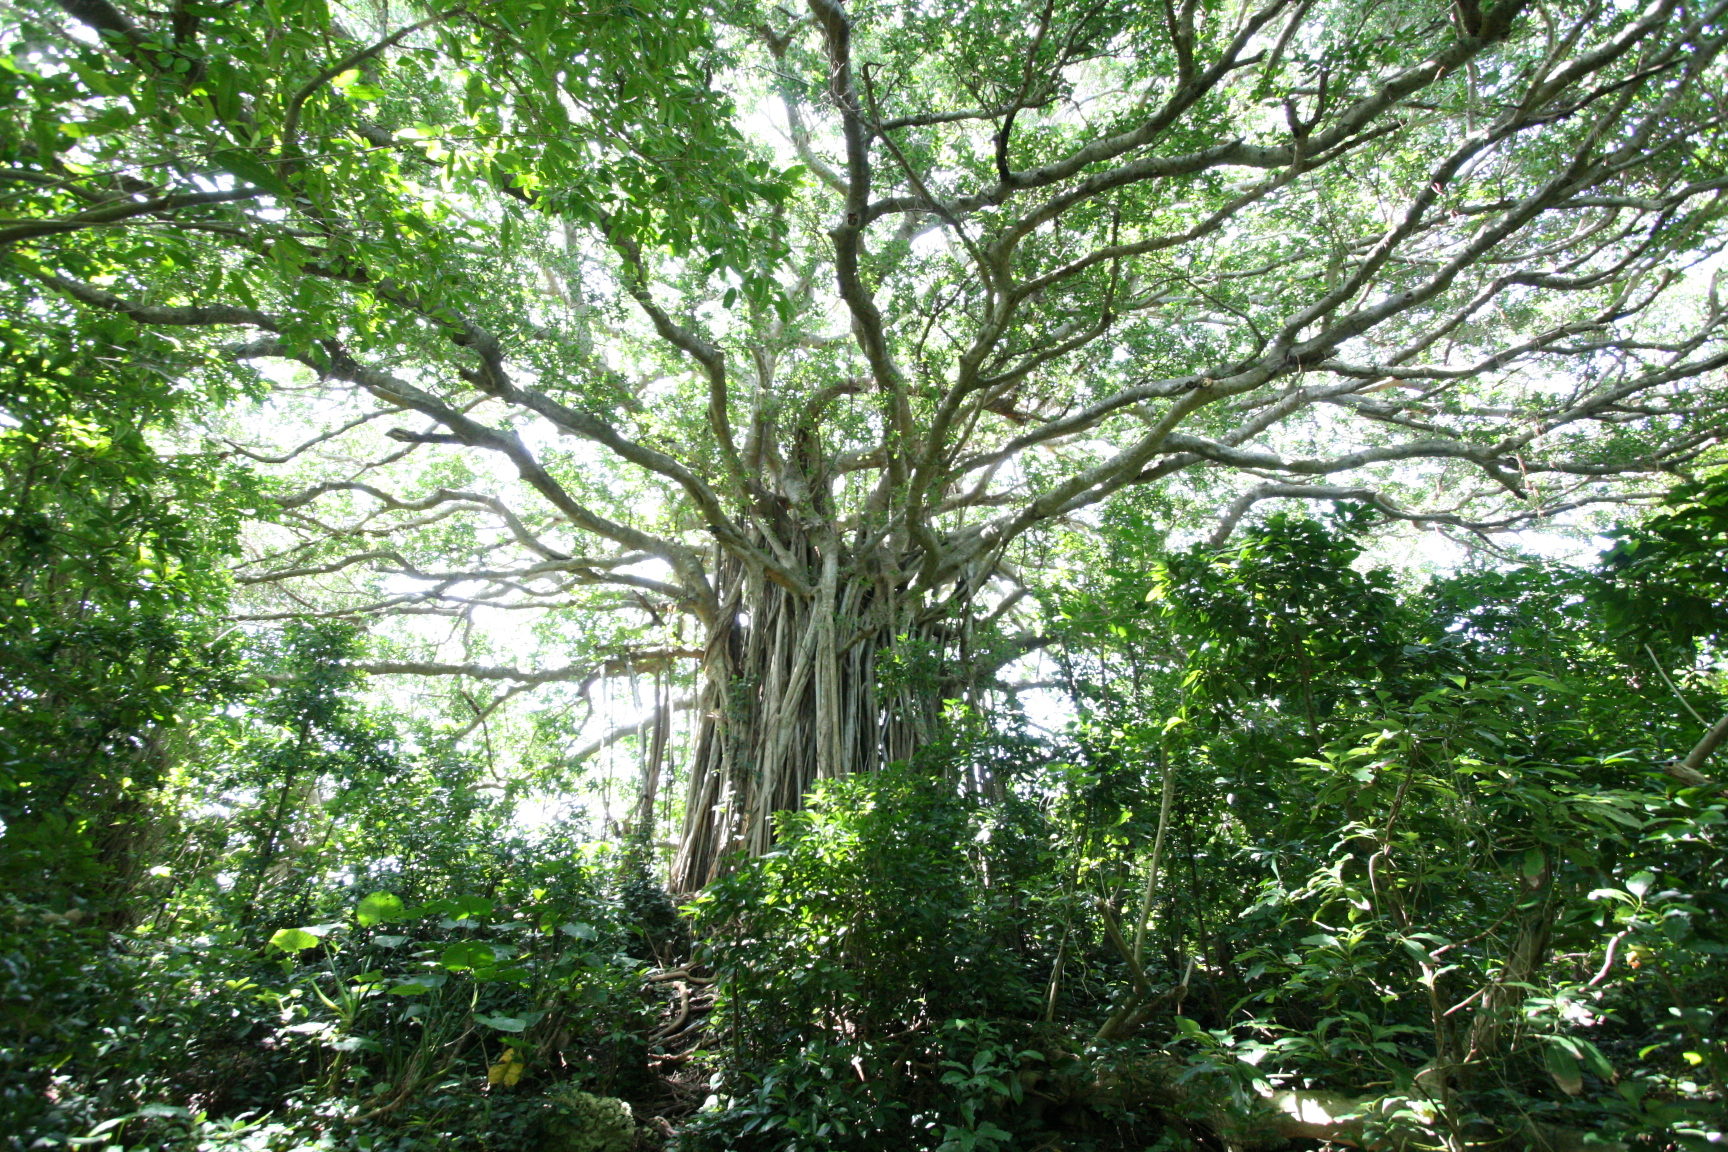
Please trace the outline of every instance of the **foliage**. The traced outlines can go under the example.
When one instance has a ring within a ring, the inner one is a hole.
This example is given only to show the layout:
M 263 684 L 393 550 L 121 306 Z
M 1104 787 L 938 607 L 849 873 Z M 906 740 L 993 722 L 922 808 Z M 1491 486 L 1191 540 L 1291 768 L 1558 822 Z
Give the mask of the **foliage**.
M 0 1134 L 7 1148 L 387 1149 L 768 1151 L 1249 1148 L 1295 1138 L 1450 1149 L 1604 1139 L 1701 1150 L 1724 1139 L 1728 793 L 1711 763 L 1723 684 L 1728 487 L 1720 468 L 1728 314 L 1707 271 L 1723 246 L 1723 7 L 1283 0 L 1080 6 L 984 0 L 774 6 L 489 0 L 452 6 L 22 0 L 0 11 Z M 1589 571 L 1491 545 L 1521 525 L 1598 530 L 1627 513 Z M 1443 575 L 1369 563 L 1423 530 L 1475 549 Z M 596 758 L 597 813 L 571 798 Z M 1333 511 L 1262 514 L 1268 500 Z
M 0 1029 L 0 1126 L 22 1132 L 43 1107 L 41 1092 L 54 1068 L 104 1048 L 116 1002 L 130 994 L 131 969 L 106 948 L 106 931 L 136 923 L 148 866 L 171 848 L 162 842 L 160 789 L 167 784 L 189 721 L 238 692 L 235 645 L 220 630 L 227 558 L 236 551 L 240 520 L 257 502 L 250 478 L 208 455 L 160 452 L 153 442 L 200 399 L 160 371 L 171 343 L 120 323 L 100 323 L 77 335 L 53 327 L 11 291 L 0 343 L 5 375 L 0 394 L 0 626 L 0 885 L 7 897 L 0 919 Z
M 725 1048 L 706 1110 L 685 1137 L 689 1148 L 1028 1147 L 1056 1138 L 1115 1146 L 1158 1112 L 1227 1134 L 1276 1089 L 1333 1093 L 1425 1142 L 1471 1142 L 1530 1123 L 1703 1146 L 1721 1126 L 1724 885 L 1721 794 L 1673 787 L 1659 766 L 1696 737 L 1695 723 L 1636 645 L 1615 638 L 1598 577 L 1533 565 L 1461 573 L 1402 590 L 1386 571 L 1361 570 L 1348 514 L 1331 524 L 1273 517 L 1227 550 L 1197 548 L 1150 557 L 1123 531 L 1093 584 L 1048 593 L 1063 609 L 1065 671 L 1083 707 L 1070 744 L 1050 749 L 1022 784 L 1031 802 L 979 808 L 938 771 L 897 770 L 824 787 L 810 812 L 785 817 L 778 847 L 709 888 L 694 907 L 721 982 Z M 1155 839 L 1168 851 L 1150 900 L 1142 985 L 1130 942 Z M 1168 815 L 1159 815 L 1163 778 L 1174 782 Z
M 555 1113 L 545 1126 L 543 1147 L 550 1152 L 632 1152 L 635 1146 L 636 1131 L 629 1105 L 621 1100 L 609 1099 L 572 1089 L 563 1089 L 553 1093 L 551 1097 Z
M 1092 850 L 1108 861 L 1144 844 L 1154 790 L 1130 754 L 1146 707 L 1180 708 L 1173 832 L 1182 860 L 1159 907 L 1163 979 L 1180 988 L 1182 1011 L 1201 1026 L 1184 1046 L 1208 1062 L 1247 1060 L 1257 1076 L 1347 1087 L 1381 1080 L 1420 1100 L 1425 1067 L 1450 1079 L 1427 1119 L 1456 1134 L 1507 1108 L 1559 1118 L 1584 1106 L 1571 1068 L 1596 1068 L 1595 1114 L 1577 1126 L 1692 1130 L 1713 1092 L 1691 1073 L 1722 1058 L 1697 1046 L 1678 1062 L 1647 1009 L 1631 1007 L 1654 993 L 1684 1014 L 1723 995 L 1707 964 L 1728 943 L 1694 913 L 1723 899 L 1716 828 L 1722 798 L 1668 788 L 1657 766 L 1697 738 L 1693 721 L 1634 645 L 1617 640 L 1601 611 L 1606 586 L 1588 577 L 1534 567 L 1462 573 L 1400 597 L 1384 574 L 1356 572 L 1349 538 L 1314 523 L 1272 520 L 1228 551 L 1175 554 L 1144 579 L 1155 611 L 1122 623 L 1096 655 L 1107 675 L 1089 681 L 1096 717 L 1082 731 L 1105 804 L 1124 804 L 1121 835 Z M 1630 910 L 1660 885 L 1676 903 L 1655 988 L 1620 948 L 1664 919 Z M 1077 623 L 1097 618 L 1081 594 L 1069 609 Z M 1668 842 L 1675 833 L 1698 846 L 1677 858 Z M 1307 628 L 1324 633 L 1323 647 L 1306 645 Z M 1121 585 L 1103 584 L 1099 594 L 1122 598 Z
M 1211 521 L 1220 542 L 1262 502 L 1354 499 L 1370 517 L 1484 534 L 1651 499 L 1652 484 L 1716 451 L 1728 317 L 1701 270 L 1723 244 L 1718 102 L 1728 30 L 1710 7 L 1307 0 L 1130 6 L 1009 2 L 673 5 L 648 16 L 625 0 L 495 0 L 446 8 L 297 2 L 161 11 L 133 0 L 21 0 L 0 26 L 0 277 L 30 313 L 63 325 L 122 319 L 159 334 L 159 360 L 174 379 L 250 382 L 258 407 L 209 415 L 202 428 L 267 477 L 278 515 L 240 567 L 247 616 L 328 618 L 443 613 L 540 620 L 531 646 L 464 629 L 459 661 L 405 627 L 376 664 L 493 682 L 578 684 L 703 656 L 697 736 L 673 887 L 693 892 L 735 841 L 765 851 L 773 820 L 821 779 L 908 758 L 938 738 L 945 701 L 975 692 L 1037 637 L 1025 590 L 1075 527 L 1124 490 L 1143 489 L 1184 532 Z
M 31 872 L 34 853 L 80 853 L 105 861 L 108 880 L 131 881 L 127 843 L 136 836 L 140 801 L 160 780 L 166 762 L 160 746 L 182 711 L 232 692 L 230 645 L 219 639 L 211 617 L 225 598 L 224 559 L 236 550 L 240 520 L 256 500 L 246 476 L 204 454 L 160 454 L 149 440 L 189 409 L 196 398 L 158 373 L 164 340 L 103 323 L 78 336 L 23 319 L 0 326 L 0 352 L 8 366 L 0 432 L 0 581 L 9 591 L 0 606 L 0 811 L 13 890 L 41 900 L 48 882 Z M 49 866 L 72 875 L 64 859 Z
M 572 862 L 566 844 L 555 838 L 511 846 L 528 871 L 501 873 L 497 897 L 458 894 L 412 905 L 388 890 L 355 898 L 329 923 L 252 930 L 230 918 L 205 937 L 140 941 L 123 959 L 132 970 L 128 1006 L 113 1027 L 113 1042 L 98 1058 L 62 1068 L 54 1081 L 59 1102 L 37 1131 L 74 1137 L 131 1104 L 112 1138 L 154 1147 L 172 1141 L 190 1118 L 195 1137 L 221 1146 L 296 1147 L 321 1137 L 340 1146 L 528 1148 L 559 1138 L 576 1147 L 601 1130 L 591 1116 L 599 1097 L 579 1092 L 545 1095 L 558 1082 L 591 1084 L 598 1091 L 633 1085 L 630 1068 L 603 1055 L 646 1027 L 637 978 L 642 963 L 623 951 L 629 934 L 604 891 L 605 864 Z M 225 1135 L 215 1118 L 264 1118 Z M 627 1107 L 614 1100 L 609 1115 L 629 1117 Z M 616 1132 L 593 1147 L 616 1147 Z M 557 887 L 535 886 L 553 875 Z
M 1625 526 L 1616 532 L 1614 544 L 1602 558 L 1611 580 L 1598 595 L 1606 604 L 1611 625 L 1642 640 L 1659 639 L 1689 651 L 1696 640 L 1720 634 L 1728 624 L 1723 590 L 1728 584 L 1724 560 L 1728 555 L 1728 481 L 1720 472 L 1712 477 L 1680 483 L 1667 493 L 1657 514 L 1640 524 Z
M 1022 1025 L 1003 1034 L 994 1021 L 1032 1017 L 1038 995 L 1013 947 L 1015 914 L 1037 858 L 1010 813 L 990 812 L 962 799 L 942 776 L 904 766 L 822 787 L 806 812 L 783 815 L 779 847 L 713 885 L 694 906 L 724 992 L 718 1011 L 730 1033 L 729 1060 L 736 1071 L 716 1084 L 723 1110 L 713 1115 L 698 1146 L 787 1148 L 990 1147 L 1009 1134 L 998 1127 L 1004 1106 L 1021 1098 L 1016 1072 L 1027 1032 Z

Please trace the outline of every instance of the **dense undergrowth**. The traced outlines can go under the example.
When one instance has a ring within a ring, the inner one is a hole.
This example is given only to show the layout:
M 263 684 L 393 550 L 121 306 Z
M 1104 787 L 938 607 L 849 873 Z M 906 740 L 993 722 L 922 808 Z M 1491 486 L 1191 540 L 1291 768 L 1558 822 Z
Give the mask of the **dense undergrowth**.
M 1506 562 L 1411 587 L 1362 564 L 1354 519 L 1272 518 L 1225 550 L 1171 549 L 1124 503 L 1077 584 L 1047 590 L 1051 658 L 1074 718 L 1061 733 L 952 701 L 945 738 L 908 765 L 824 785 L 803 813 L 781 816 L 777 845 L 678 908 L 659 886 L 663 849 L 635 833 L 595 841 L 568 820 L 523 832 L 511 789 L 429 725 L 364 704 L 350 662 L 365 636 L 333 623 L 239 632 L 217 626 L 234 521 L 182 514 L 189 502 L 241 504 L 246 485 L 215 458 L 162 463 L 142 439 L 185 398 L 98 418 L 64 384 L 112 369 L 46 348 L 6 468 L 3 761 L 0 765 L 0 1126 L 8 1147 L 573 1150 L 1124 1149 L 1273 1146 L 1322 1135 L 1385 1147 L 1507 1147 L 1595 1138 L 1702 1149 L 1722 1140 L 1728 891 L 1724 790 L 1681 760 L 1721 710 L 1723 486 L 1682 487 L 1657 521 L 1625 533 L 1596 572 Z M 1331 1128 L 1294 1126 L 1292 1099 L 1321 1110 Z
M 1587 579 L 1529 567 L 1459 576 L 1401 595 L 1383 573 L 1358 573 L 1348 537 L 1314 521 L 1282 520 L 1225 553 L 1182 552 L 1069 597 L 1065 667 L 1080 718 L 1058 741 L 956 712 L 950 741 L 915 764 L 830 785 L 781 824 L 779 849 L 737 868 L 675 916 L 642 843 L 584 843 L 558 826 L 532 837 L 511 830 L 506 805 L 359 708 L 340 664 L 352 634 L 303 628 L 250 658 L 278 688 L 233 687 L 245 707 L 205 713 L 183 756 L 223 772 L 138 801 L 174 827 L 137 835 L 132 901 L 68 881 L 68 858 L 98 875 L 94 842 L 63 842 L 58 889 L 12 885 L 4 931 L 7 1091 L 13 1147 L 611 1148 L 587 1110 L 631 1104 L 630 1139 L 696 1150 L 1136 1148 L 1283 1142 L 1253 1118 L 1277 1089 L 1375 1097 L 1374 1125 L 1459 1147 L 1540 1125 L 1659 1145 L 1708 1146 L 1721 1122 L 1725 799 L 1662 772 L 1698 734 L 1681 696 L 1716 707 L 1700 683 L 1673 684 L 1614 649 Z M 969 796 L 954 785 L 982 757 L 1011 785 L 1004 799 Z M 6 843 L 12 876 L 43 846 L 14 815 Z
M 1251 1118 L 1277 1090 L 1333 1090 L 1372 1104 L 1372 1120 L 1333 1131 L 1356 1142 L 1456 1147 L 1595 1137 L 1703 1147 L 1720 1139 L 1724 929 L 1723 796 L 1674 786 L 1658 767 L 1698 734 L 1667 685 L 1617 662 L 1589 582 L 1529 568 L 1459 577 L 1401 597 L 1382 573 L 1357 574 L 1349 541 L 1312 522 L 1278 520 L 1226 555 L 1191 552 L 1070 602 L 1069 626 L 1107 633 L 1070 671 L 1083 718 L 1054 759 L 987 739 L 952 751 L 1022 764 L 1018 794 L 1006 803 L 967 804 L 941 783 L 956 771 L 892 774 L 836 785 L 783 827 L 783 848 L 709 890 L 695 909 L 722 984 L 720 1107 L 700 1118 L 692 1146 L 711 1148 L 1189 1147 L 1194 1140 L 1277 1146 L 1283 1133 Z M 1146 868 L 1163 840 L 1162 879 L 1147 898 Z

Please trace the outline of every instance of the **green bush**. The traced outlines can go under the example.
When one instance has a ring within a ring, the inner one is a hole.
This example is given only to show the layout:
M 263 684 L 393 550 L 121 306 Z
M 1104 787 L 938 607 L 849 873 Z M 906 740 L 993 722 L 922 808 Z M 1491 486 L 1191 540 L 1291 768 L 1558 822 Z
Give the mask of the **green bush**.
M 551 1107 L 540 1127 L 539 1135 L 543 1152 L 631 1152 L 635 1145 L 636 1126 L 630 1105 L 623 1100 L 594 1095 L 566 1085 L 553 1090 L 548 1096 Z
M 822 785 L 806 811 L 781 817 L 778 847 L 758 860 L 743 863 L 695 902 L 695 916 L 723 988 L 715 1023 L 729 1037 L 728 1058 L 713 1103 L 685 1138 L 687 1147 L 794 1150 L 870 1148 L 987 1148 L 1010 1135 L 998 1125 L 1019 1097 L 1018 1069 L 1038 997 L 1018 949 L 1015 911 L 1029 863 L 1014 835 L 994 835 L 1001 816 L 964 797 L 940 774 L 898 765 L 881 773 Z

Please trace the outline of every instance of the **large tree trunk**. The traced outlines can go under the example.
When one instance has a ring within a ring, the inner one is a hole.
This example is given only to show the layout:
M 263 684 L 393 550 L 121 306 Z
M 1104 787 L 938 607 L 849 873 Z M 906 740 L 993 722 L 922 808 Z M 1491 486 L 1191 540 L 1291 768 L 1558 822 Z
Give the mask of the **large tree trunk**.
M 842 577 L 837 559 L 806 541 L 799 544 L 809 572 L 816 576 L 814 596 L 799 596 L 724 555 L 719 564 L 720 613 L 709 628 L 698 700 L 699 727 L 689 778 L 684 824 L 671 875 L 671 890 L 690 893 L 716 878 L 733 852 L 763 853 L 773 844 L 775 812 L 797 810 L 816 783 L 908 759 L 938 731 L 946 680 L 939 667 L 943 629 L 915 623 L 890 580 L 857 573 Z M 897 673 L 885 682 L 882 672 L 892 653 Z

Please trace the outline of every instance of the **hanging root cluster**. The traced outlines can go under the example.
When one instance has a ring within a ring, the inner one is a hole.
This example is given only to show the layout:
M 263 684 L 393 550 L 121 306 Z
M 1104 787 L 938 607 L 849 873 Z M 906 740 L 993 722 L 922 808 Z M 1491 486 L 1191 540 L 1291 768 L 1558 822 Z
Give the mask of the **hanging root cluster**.
M 941 641 L 930 629 L 909 618 L 890 577 L 840 577 L 836 560 L 804 545 L 807 569 L 821 573 L 812 596 L 789 590 L 728 556 L 719 561 L 721 608 L 705 647 L 697 738 L 691 765 L 684 826 L 668 887 L 675 892 L 695 892 L 718 875 L 733 852 L 763 853 L 773 844 L 775 812 L 799 810 L 817 781 L 875 771 L 886 764 L 909 759 L 936 734 L 944 692 L 940 671 L 922 666 Z M 886 675 L 891 660 L 900 675 Z

